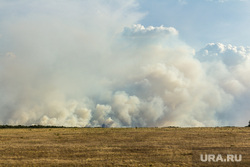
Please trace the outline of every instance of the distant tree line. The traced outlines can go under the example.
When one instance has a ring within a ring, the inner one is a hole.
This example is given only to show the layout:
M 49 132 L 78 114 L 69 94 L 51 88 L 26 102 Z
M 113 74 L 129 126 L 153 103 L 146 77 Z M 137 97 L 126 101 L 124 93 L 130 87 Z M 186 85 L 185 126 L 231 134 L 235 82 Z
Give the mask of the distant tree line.
M 9 128 L 68 128 L 64 126 L 60 126 L 44 125 L 0 125 L 0 129 Z M 102 124 L 101 128 L 107 128 L 108 126 L 104 124 Z M 179 127 L 169 126 L 169 128 L 177 128 Z M 245 127 L 250 127 L 250 120 L 248 126 Z M 99 127 L 94 127 L 97 128 Z M 87 126 L 86 128 L 88 128 Z
M 30 126 L 22 125 L 0 125 L 0 129 L 7 128 L 66 128 L 63 126 L 57 126 L 43 125 L 28 125 Z

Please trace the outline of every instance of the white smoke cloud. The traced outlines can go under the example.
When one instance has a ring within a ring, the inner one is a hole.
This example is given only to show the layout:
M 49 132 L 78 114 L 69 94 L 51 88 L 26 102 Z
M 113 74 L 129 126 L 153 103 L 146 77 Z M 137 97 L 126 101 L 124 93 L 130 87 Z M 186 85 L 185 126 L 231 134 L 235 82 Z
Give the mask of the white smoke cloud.
M 170 34 L 175 35 L 179 34 L 178 33 L 178 32 L 175 28 L 171 27 L 163 27 L 165 26 L 156 27 L 150 26 L 145 28 L 143 25 L 137 24 L 138 25 L 133 25 L 133 26 L 129 28 L 127 26 L 124 30 L 124 35 L 126 36 L 140 38 L 150 38 L 154 37 L 157 38 L 164 37 Z
M 3 11 L 8 14 L 0 21 L 2 38 L 0 38 L 0 84 L 0 124 L 23 124 L 28 125 L 32 124 L 78 126 L 100 126 L 104 124 L 111 127 L 124 126 L 213 126 L 238 123 L 231 119 L 235 114 L 232 110 L 238 108 L 245 112 L 237 102 L 238 98 L 243 104 L 248 93 L 246 93 L 250 81 L 245 77 L 250 69 L 248 63 L 249 49 L 244 47 L 235 47 L 230 45 L 216 44 L 210 44 L 197 53 L 178 38 L 178 31 L 172 27 L 145 27 L 137 23 L 142 18 L 143 14 L 137 12 L 137 3 L 133 1 L 111 1 L 98 1 L 62 1 L 50 2 L 38 1 L 31 3 L 23 2 L 17 5 L 5 0 L 2 6 L 18 10 L 21 15 L 8 15 L 9 10 Z M 228 117 L 222 117 L 229 113 Z
M 241 46 L 237 47 L 230 44 L 226 45 L 220 43 L 214 44 L 216 43 L 210 43 L 204 48 L 199 51 L 196 56 L 201 61 L 205 68 L 207 75 L 212 78 L 215 83 L 227 93 L 232 95 L 234 99 L 231 106 L 227 110 L 226 114 L 221 115 L 222 119 L 228 119 L 235 124 L 242 125 L 248 120 L 250 115 L 249 112 L 249 105 L 246 101 L 250 96 L 249 88 L 250 84 L 250 81 L 247 75 L 250 71 L 250 48 Z
M 220 43 L 216 44 L 214 43 L 210 43 L 204 48 L 200 50 L 198 54 L 201 61 L 222 61 L 223 63 L 224 64 L 228 66 L 233 66 L 239 64 L 240 64 L 250 58 L 250 47 L 245 47 L 241 46 L 239 47 L 230 45 L 232 44 L 225 45 Z

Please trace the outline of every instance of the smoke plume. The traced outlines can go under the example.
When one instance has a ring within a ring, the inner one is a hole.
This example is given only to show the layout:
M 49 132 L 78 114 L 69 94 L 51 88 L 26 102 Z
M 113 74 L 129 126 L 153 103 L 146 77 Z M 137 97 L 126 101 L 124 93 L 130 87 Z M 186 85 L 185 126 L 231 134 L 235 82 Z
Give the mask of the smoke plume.
M 138 5 L 134 0 L 118 1 L 86 1 L 33 1 L 23 2 L 4 1 L 0 7 L 1 14 L 0 33 L 0 124 L 22 124 L 26 125 L 35 124 L 73 126 L 100 126 L 104 124 L 111 127 L 130 126 L 208 126 L 231 125 L 244 125 L 247 120 L 249 104 L 247 100 L 250 96 L 249 88 L 250 84 L 250 79 L 246 77 L 250 70 L 249 60 L 250 48 L 210 43 L 198 52 L 179 39 L 178 31 L 174 27 L 154 26 L 145 27 L 139 24 L 144 14 L 137 11 Z

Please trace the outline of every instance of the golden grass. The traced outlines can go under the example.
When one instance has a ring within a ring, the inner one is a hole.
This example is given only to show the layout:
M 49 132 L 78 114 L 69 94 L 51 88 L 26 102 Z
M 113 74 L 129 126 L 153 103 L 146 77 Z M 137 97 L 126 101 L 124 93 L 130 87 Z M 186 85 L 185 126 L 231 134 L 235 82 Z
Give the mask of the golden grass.
M 212 147 L 238 148 L 239 151 L 244 151 L 244 149 L 250 147 L 250 128 L 244 128 L 225 127 L 221 128 L 134 128 L 70 128 L 48 129 L 44 128 L 40 129 L 0 129 L 0 166 L 195 166 L 192 162 L 193 152 L 193 148 Z

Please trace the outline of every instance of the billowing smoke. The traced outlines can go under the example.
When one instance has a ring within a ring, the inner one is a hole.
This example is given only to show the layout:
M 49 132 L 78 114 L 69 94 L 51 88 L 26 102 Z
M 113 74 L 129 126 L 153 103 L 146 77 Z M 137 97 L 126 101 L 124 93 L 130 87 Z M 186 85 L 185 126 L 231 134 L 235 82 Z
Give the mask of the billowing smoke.
M 100 126 L 104 124 L 111 127 L 129 126 L 207 126 L 230 125 L 246 125 L 249 105 L 247 100 L 250 95 L 248 88 L 250 84 L 250 79 L 246 77 L 250 70 L 249 60 L 250 48 L 211 43 L 197 52 L 178 38 L 178 32 L 174 27 L 154 26 L 145 27 L 139 23 L 144 14 L 137 12 L 138 5 L 134 0 L 118 1 L 103 1 L 55 1 L 51 2 L 37 1 L 30 3 L 23 1 L 17 4 L 12 1 L 4 1 L 0 7 L 1 14 L 0 33 L 0 124 L 22 124 L 26 125 L 35 124 L 73 126 Z

